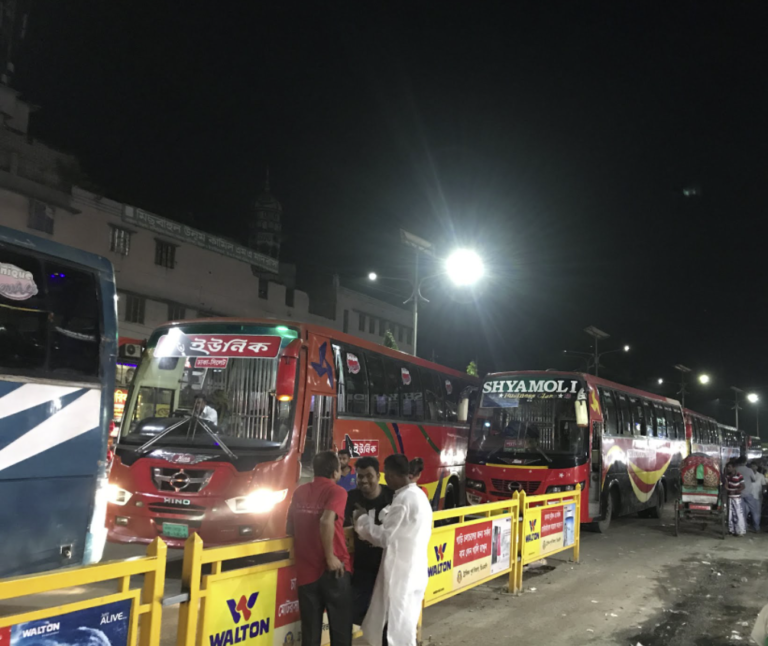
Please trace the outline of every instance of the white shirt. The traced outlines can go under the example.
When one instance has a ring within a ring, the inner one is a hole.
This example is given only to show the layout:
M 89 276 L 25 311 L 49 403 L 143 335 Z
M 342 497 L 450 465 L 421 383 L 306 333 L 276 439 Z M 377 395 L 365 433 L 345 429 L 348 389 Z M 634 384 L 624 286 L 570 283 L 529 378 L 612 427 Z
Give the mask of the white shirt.
M 755 481 L 751 485 L 752 488 L 750 492 L 754 498 L 760 500 L 763 496 L 763 487 L 766 486 L 766 480 L 762 473 L 757 472 L 753 475 L 755 476 Z
M 218 416 L 216 410 L 211 407 L 206 405 L 202 412 L 200 413 L 199 417 L 204 420 L 212 422 L 214 425 L 218 425 Z
M 371 646 L 382 646 L 383 625 L 388 624 L 388 642 L 400 646 L 415 646 L 417 625 L 428 580 L 428 548 L 432 530 L 432 509 L 428 499 L 416 484 L 412 483 L 395 492 L 392 504 L 378 513 L 383 524 L 377 526 L 374 519 L 375 509 L 357 519 L 355 528 L 360 538 L 384 549 L 382 561 L 375 583 L 371 604 L 362 626 L 365 637 Z

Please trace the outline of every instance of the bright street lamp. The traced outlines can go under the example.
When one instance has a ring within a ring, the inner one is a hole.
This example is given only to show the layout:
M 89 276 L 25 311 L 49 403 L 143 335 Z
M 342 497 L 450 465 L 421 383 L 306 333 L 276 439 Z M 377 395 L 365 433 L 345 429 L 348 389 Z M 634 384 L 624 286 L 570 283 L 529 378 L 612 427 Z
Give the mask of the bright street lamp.
M 449 255 L 445 263 L 446 272 L 453 283 L 459 286 L 467 286 L 476 283 L 484 274 L 484 266 L 481 258 L 476 252 L 470 249 L 457 249 Z
M 749 393 L 747 396 L 747 400 L 751 403 L 756 404 L 754 403 L 758 403 L 759 399 L 759 396 L 755 393 Z
M 664 381 L 663 378 L 659 378 L 657 381 L 658 384 L 661 385 L 662 385 Z
M 378 277 L 378 275 L 374 272 L 370 272 L 368 275 L 368 279 L 371 281 L 376 281 Z
M 747 400 L 751 403 L 755 405 L 756 423 L 756 435 L 759 436 L 759 409 L 758 405 L 759 401 L 759 396 L 755 393 L 749 393 L 747 396 Z
M 708 384 L 710 381 L 710 377 L 706 374 L 701 374 L 698 379 L 701 384 Z
M 624 352 L 628 352 L 630 351 L 630 347 L 629 345 L 625 345 L 623 348 Z

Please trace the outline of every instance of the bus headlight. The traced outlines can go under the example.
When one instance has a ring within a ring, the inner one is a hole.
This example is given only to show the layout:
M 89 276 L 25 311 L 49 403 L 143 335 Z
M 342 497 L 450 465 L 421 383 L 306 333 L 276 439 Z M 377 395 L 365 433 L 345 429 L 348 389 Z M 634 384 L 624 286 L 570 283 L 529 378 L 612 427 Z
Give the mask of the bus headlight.
M 275 491 L 268 489 L 258 489 L 247 495 L 226 500 L 226 503 L 232 512 L 237 514 L 244 513 L 265 513 L 270 511 L 277 505 L 285 499 L 288 493 L 288 489 Z
M 108 502 L 116 505 L 123 506 L 129 501 L 133 494 L 125 490 L 114 484 L 109 484 L 106 489 L 106 497 Z
M 484 482 L 470 479 L 466 479 L 466 487 L 472 489 L 483 492 L 485 491 L 485 486 Z
M 547 488 L 546 493 L 558 493 L 562 492 L 563 488 L 564 487 L 558 486 L 551 486 Z

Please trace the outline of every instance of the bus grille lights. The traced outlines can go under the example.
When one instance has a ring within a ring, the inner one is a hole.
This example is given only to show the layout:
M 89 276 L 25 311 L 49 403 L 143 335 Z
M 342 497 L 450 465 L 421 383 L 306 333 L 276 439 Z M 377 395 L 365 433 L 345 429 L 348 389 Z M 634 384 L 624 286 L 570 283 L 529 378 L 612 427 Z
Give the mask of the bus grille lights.
M 558 493 L 568 491 L 574 491 L 576 487 L 576 484 L 568 484 L 570 485 L 556 486 L 551 486 L 547 488 L 546 493 Z M 583 491 L 587 481 L 583 481 L 579 483 L 582 491 Z
M 125 490 L 114 484 L 109 484 L 107 487 L 107 501 L 110 503 L 123 506 L 129 501 L 133 494 Z
M 293 397 L 294 396 L 286 394 L 282 394 L 277 397 L 278 401 L 284 402 L 288 402 L 292 401 Z
M 258 514 L 270 512 L 273 508 L 286 499 L 288 493 L 288 489 L 275 491 L 268 489 L 259 489 L 245 496 L 238 497 L 227 500 L 226 503 L 232 512 L 237 514 L 248 513 Z
M 468 479 L 466 481 L 466 487 L 472 489 L 483 492 L 485 491 L 485 486 L 484 482 L 476 480 Z

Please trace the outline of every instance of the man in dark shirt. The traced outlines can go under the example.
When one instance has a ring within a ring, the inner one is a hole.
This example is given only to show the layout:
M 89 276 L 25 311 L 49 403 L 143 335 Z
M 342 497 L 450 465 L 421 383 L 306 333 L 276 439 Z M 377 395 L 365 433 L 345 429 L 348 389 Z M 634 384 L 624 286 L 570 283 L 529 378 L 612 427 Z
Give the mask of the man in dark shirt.
M 347 493 L 337 483 L 341 473 L 339 460 L 335 453 L 328 451 L 316 454 L 313 460 L 314 480 L 297 488 L 294 493 L 288 513 L 287 533 L 294 536 L 294 548 L 298 586 L 298 596 L 302 630 L 302 643 L 306 646 L 321 646 L 323 611 L 328 613 L 331 646 L 350 646 L 352 641 L 351 592 L 351 567 L 343 527 Z
M 345 525 L 352 526 L 354 509 L 376 510 L 376 524 L 382 524 L 378 513 L 393 502 L 393 492 L 388 487 L 379 483 L 379 461 L 373 457 L 358 458 L 356 465 L 357 488 L 349 492 L 345 513 Z M 353 622 L 358 625 L 362 623 L 371 601 L 374 586 L 383 555 L 383 549 L 362 540 L 355 534 L 354 568 L 352 583 L 354 601 Z

